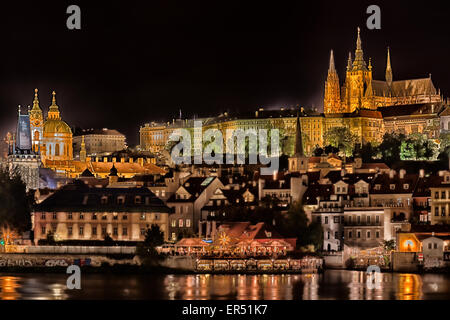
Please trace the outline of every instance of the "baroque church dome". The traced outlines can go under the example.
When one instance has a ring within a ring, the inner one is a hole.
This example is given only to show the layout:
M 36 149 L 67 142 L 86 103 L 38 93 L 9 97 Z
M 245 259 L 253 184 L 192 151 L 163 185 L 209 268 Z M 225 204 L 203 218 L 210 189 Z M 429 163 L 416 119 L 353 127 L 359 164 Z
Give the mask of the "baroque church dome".
M 43 130 L 45 134 L 72 134 L 71 129 L 68 124 L 61 119 L 60 115 L 59 108 L 56 104 L 56 96 L 55 98 L 56 93 L 54 91 L 53 94 L 52 104 L 49 108 L 48 117 L 44 124 Z

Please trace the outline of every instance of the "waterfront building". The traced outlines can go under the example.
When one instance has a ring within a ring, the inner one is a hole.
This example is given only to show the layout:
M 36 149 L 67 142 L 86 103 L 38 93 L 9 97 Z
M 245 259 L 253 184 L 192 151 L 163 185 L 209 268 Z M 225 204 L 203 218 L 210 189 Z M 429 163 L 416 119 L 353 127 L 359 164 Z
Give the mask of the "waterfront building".
M 57 240 L 103 240 L 107 234 L 114 240 L 127 241 L 143 241 L 145 237 L 145 232 L 153 224 L 157 224 L 164 233 L 164 238 L 168 241 L 168 217 L 171 210 L 147 188 L 116 188 L 112 187 L 104 188 L 91 187 L 81 181 L 68 185 L 61 188 L 33 208 L 33 226 L 35 243 L 46 238 L 49 231 L 53 232 Z
M 447 171 L 440 176 L 433 180 L 429 187 L 431 195 L 431 204 L 430 221 L 431 225 L 440 224 L 450 224 L 450 173 Z
M 212 176 L 210 177 L 191 177 L 185 181 L 168 200 L 166 203 L 168 207 L 173 208 L 174 212 L 170 216 L 170 224 L 169 231 L 171 240 L 176 241 L 179 235 L 192 235 L 198 232 L 198 224 L 201 218 L 201 210 L 209 200 L 216 190 L 224 187 L 219 178 Z

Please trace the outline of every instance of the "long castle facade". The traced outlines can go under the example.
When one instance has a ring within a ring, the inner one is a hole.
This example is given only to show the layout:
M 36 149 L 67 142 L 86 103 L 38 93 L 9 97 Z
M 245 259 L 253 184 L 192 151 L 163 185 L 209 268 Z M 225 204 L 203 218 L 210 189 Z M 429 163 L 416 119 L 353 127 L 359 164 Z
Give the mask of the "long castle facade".
M 440 94 L 433 84 L 431 77 L 417 79 L 401 80 L 394 81 L 393 70 L 391 64 L 389 47 L 387 53 L 387 58 L 385 74 L 385 80 L 374 80 L 372 77 L 372 63 L 370 58 L 367 64 L 364 58 L 360 33 L 360 29 L 358 27 L 355 55 L 353 60 L 350 52 L 349 55 L 346 70 L 345 81 L 341 87 L 335 64 L 333 52 L 331 49 L 329 67 L 327 77 L 325 83 L 324 104 L 324 113 L 328 114 L 339 113 L 350 113 L 360 109 L 370 109 L 375 110 L 380 107 L 400 105 L 405 105 L 425 103 L 440 103 L 443 99 Z

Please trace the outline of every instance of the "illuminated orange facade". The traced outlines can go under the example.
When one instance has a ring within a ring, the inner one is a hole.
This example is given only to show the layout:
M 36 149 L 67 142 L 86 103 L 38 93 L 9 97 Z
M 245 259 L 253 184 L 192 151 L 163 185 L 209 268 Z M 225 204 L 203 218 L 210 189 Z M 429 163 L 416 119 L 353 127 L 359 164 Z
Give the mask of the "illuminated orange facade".
M 335 66 L 333 51 L 331 51 L 330 60 L 327 79 L 325 83 L 324 108 L 324 113 L 350 113 L 358 109 L 375 109 L 386 106 L 413 104 L 431 102 L 441 102 L 442 98 L 435 88 L 431 80 L 431 76 L 427 78 L 393 81 L 393 73 L 391 65 L 389 48 L 388 50 L 385 77 L 385 81 L 372 80 L 372 66 L 370 58 L 368 65 L 364 59 L 361 39 L 360 34 L 360 29 L 358 28 L 355 56 L 353 62 L 350 52 L 347 64 L 345 81 L 342 87 L 340 87 L 339 78 Z
M 397 233 L 397 248 L 399 252 L 422 252 L 421 243 L 418 239 L 414 233 L 399 233 L 401 232 Z

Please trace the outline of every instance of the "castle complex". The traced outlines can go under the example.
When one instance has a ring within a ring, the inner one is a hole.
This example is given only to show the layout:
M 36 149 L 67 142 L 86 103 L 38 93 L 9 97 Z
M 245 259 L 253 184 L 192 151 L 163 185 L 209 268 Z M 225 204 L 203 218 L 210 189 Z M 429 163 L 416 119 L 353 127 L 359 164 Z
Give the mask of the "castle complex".
M 399 105 L 404 105 L 426 103 L 438 103 L 442 102 L 442 98 L 434 86 L 431 79 L 431 75 L 427 78 L 394 81 L 389 48 L 387 52 L 387 59 L 385 75 L 385 81 L 375 80 L 372 77 L 372 64 L 370 58 L 368 65 L 364 59 L 361 39 L 360 34 L 360 29 L 358 28 L 355 56 L 353 62 L 350 52 L 347 63 L 346 75 L 344 83 L 341 88 L 335 65 L 333 51 L 331 51 L 327 79 L 325 83 L 324 104 L 324 113 L 328 114 L 337 113 L 350 113 L 360 109 L 370 109 L 375 110 L 380 107 Z

